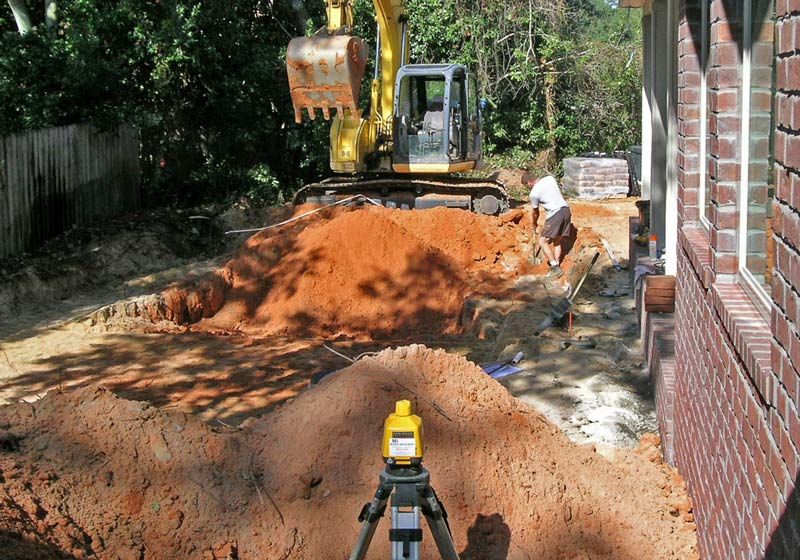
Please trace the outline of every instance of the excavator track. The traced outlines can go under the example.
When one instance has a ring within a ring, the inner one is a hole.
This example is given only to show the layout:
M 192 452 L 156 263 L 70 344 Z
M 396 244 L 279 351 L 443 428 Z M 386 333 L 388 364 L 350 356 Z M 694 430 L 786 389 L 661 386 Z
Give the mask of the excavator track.
M 319 205 L 331 204 L 345 197 L 361 194 L 389 208 L 410 209 L 424 209 L 442 206 L 446 207 L 461 208 L 477 213 L 489 215 L 500 215 L 509 209 L 509 196 L 503 183 L 494 179 L 453 177 L 423 177 L 400 175 L 385 177 L 360 177 L 346 178 L 336 177 L 317 183 L 306 185 L 295 194 L 293 201 L 295 205 L 307 203 Z

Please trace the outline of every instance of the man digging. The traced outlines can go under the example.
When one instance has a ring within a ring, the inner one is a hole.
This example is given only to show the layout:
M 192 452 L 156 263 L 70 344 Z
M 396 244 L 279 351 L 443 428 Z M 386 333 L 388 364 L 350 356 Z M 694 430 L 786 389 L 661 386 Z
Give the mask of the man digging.
M 523 174 L 522 181 L 523 185 L 531 186 L 530 198 L 533 210 L 532 217 L 534 235 L 538 233 L 538 244 L 547 259 L 550 269 L 547 275 L 548 278 L 560 278 L 563 274 L 560 264 L 562 256 L 562 250 L 563 238 L 570 233 L 571 223 L 571 211 L 561 192 L 557 180 L 551 174 L 538 178 L 530 172 Z M 538 224 L 541 206 L 545 208 L 546 220 L 541 232 L 538 232 Z

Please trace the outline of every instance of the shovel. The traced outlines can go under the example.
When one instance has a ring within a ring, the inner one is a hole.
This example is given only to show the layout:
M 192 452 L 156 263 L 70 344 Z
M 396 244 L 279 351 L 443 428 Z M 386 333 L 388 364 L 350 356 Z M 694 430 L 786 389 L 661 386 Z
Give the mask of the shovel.
M 540 234 L 539 234 L 534 227 L 533 245 L 534 244 L 533 264 L 536 265 L 540 264 L 541 260 L 540 257 L 541 247 L 539 243 Z

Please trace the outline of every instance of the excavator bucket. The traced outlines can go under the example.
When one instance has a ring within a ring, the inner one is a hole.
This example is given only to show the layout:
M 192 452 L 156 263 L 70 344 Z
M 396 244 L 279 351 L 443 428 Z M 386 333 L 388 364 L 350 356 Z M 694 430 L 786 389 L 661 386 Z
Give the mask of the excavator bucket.
M 336 36 L 319 36 L 296 38 L 290 41 L 287 52 L 287 69 L 291 96 L 295 113 L 295 121 L 301 123 L 303 109 L 307 110 L 311 119 L 315 118 L 315 110 L 321 108 L 325 118 L 330 119 L 330 109 L 336 109 L 341 116 L 345 107 L 354 112 L 357 110 L 360 90 L 366 67 L 367 49 L 366 42 L 356 37 L 344 35 Z

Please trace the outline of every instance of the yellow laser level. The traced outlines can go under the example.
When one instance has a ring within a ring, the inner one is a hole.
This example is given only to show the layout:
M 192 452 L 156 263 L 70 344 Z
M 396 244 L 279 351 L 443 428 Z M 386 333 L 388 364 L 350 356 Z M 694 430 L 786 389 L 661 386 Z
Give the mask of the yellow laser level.
M 423 440 L 423 430 L 422 419 L 413 413 L 411 402 L 407 400 L 396 401 L 395 412 L 391 414 L 385 419 L 382 450 L 384 460 L 388 466 L 410 466 L 417 467 L 421 465 L 424 451 Z
M 423 531 L 421 527 L 421 516 L 425 517 L 442 560 L 459 560 L 448 522 L 446 509 L 430 484 L 430 472 L 421 465 L 424 450 L 422 418 L 413 414 L 411 402 L 406 399 L 396 402 L 395 411 L 387 417 L 384 424 L 382 451 L 386 465 L 373 499 L 363 507 L 358 517 L 361 527 L 358 539 L 349 560 L 365 560 L 370 545 L 380 520 L 389 505 L 391 514 L 391 527 L 389 535 L 393 560 L 420 560 Z

